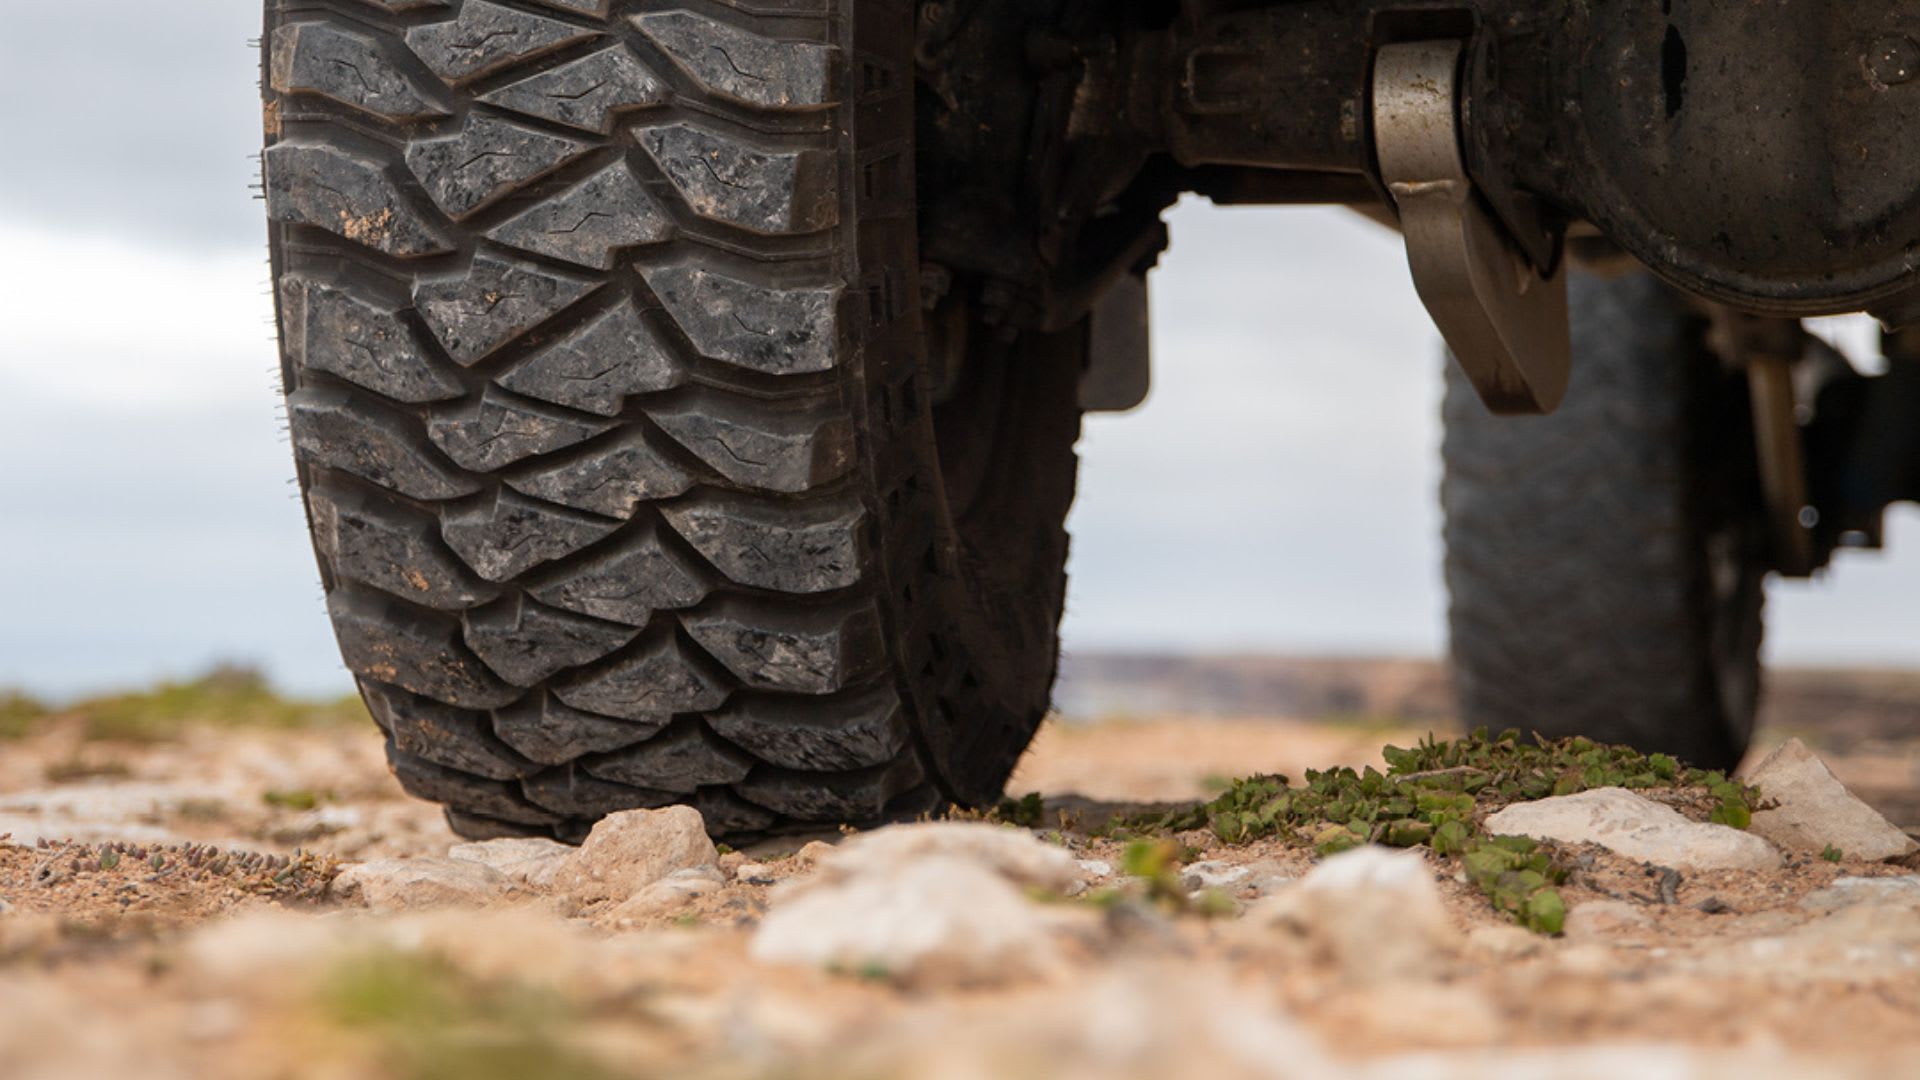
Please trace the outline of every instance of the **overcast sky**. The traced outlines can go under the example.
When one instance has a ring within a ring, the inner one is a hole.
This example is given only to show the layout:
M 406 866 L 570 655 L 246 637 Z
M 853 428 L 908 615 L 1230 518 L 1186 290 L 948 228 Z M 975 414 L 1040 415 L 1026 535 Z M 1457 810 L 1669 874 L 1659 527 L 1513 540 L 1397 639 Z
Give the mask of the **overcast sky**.
M 240 0 L 100 1 L 84 5 L 10 5 L 0 44 L 0 299 L 0 682 L 58 695 L 188 673 L 218 658 L 252 659 L 302 691 L 344 688 L 296 498 L 277 397 L 260 205 L 250 199 L 257 135 L 257 6 Z M 1413 297 L 1395 238 L 1369 223 L 1325 210 L 1222 210 L 1191 202 L 1173 212 L 1173 246 L 1153 280 L 1156 393 L 1138 414 L 1089 420 L 1069 598 L 1068 646 L 1437 654 L 1445 639 L 1436 493 L 1440 374 L 1436 339 Z M 1777 659 L 1920 663 L 1920 515 L 1901 513 L 1891 532 L 1897 556 L 1850 556 L 1827 582 L 1774 588 L 1770 648 Z

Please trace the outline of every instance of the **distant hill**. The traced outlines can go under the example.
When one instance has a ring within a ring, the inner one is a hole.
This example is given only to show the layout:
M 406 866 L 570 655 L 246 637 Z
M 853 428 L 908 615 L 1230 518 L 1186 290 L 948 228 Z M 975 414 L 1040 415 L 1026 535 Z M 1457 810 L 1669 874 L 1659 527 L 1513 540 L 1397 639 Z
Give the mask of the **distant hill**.
M 1279 716 L 1307 719 L 1346 718 L 1392 718 L 1444 729 L 1454 726 L 1455 710 L 1446 667 L 1438 661 L 1413 658 L 1326 658 L 1262 655 L 1186 655 L 1170 653 L 1086 651 L 1063 656 L 1055 707 L 1069 719 L 1090 720 L 1130 715 Z M 1834 669 L 1782 668 L 1769 673 L 1761 724 L 1776 731 L 1815 737 L 1824 746 L 1843 750 L 1878 739 L 1911 739 L 1920 735 L 1920 669 Z

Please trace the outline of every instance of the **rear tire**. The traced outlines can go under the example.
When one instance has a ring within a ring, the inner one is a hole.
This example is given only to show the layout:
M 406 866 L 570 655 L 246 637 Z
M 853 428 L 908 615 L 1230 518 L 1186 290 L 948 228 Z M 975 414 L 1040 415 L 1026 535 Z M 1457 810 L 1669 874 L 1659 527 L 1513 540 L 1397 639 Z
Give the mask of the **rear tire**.
M 1672 754 L 1705 767 L 1732 767 L 1748 748 L 1759 692 L 1766 538 L 1743 375 L 1720 364 L 1704 345 L 1706 324 L 1649 274 L 1608 280 L 1577 273 L 1570 281 L 1574 367 L 1565 405 L 1552 417 L 1510 418 L 1490 416 L 1456 366 L 1449 366 L 1445 421 L 1443 501 L 1454 672 L 1462 714 L 1470 726 L 1586 736 Z
M 266 24 L 266 183 L 291 432 L 333 622 L 405 789 L 442 804 L 462 834 L 579 836 L 613 810 L 690 803 L 721 837 L 898 817 L 996 797 L 1048 704 L 1057 651 L 1085 331 L 1026 337 L 1010 348 L 985 333 L 937 417 L 925 372 L 915 231 L 912 7 L 855 0 L 795 0 L 707 13 L 634 0 L 383 0 L 347 6 L 271 0 Z

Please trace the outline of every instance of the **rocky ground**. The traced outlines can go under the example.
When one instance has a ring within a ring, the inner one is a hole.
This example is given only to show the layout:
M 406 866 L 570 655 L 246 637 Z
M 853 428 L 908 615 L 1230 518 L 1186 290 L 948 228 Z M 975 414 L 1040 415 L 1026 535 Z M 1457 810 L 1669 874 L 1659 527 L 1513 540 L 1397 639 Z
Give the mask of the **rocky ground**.
M 1708 822 L 1704 801 L 1681 791 L 1605 789 L 1512 804 L 1479 822 L 1490 832 L 1532 834 L 1563 868 L 1564 932 L 1530 933 L 1493 908 L 1460 858 L 1367 846 L 1323 856 L 1275 837 L 1228 845 L 1212 831 L 1113 831 L 1115 814 L 1217 794 L 1234 775 L 1377 763 L 1379 746 L 1418 734 L 1364 726 L 1168 719 L 1047 729 L 1014 785 L 1047 798 L 1023 823 L 954 820 L 716 850 L 689 809 L 608 818 L 580 850 L 523 840 L 457 845 L 433 808 L 402 797 L 380 763 L 378 741 L 356 725 L 278 730 L 194 726 L 136 743 L 54 721 L 0 745 L 0 941 L 0 1073 L 10 1077 L 540 1077 L 1681 1076 L 1920 1075 L 1920 866 L 1911 840 L 1840 786 L 1897 788 L 1920 759 L 1900 746 L 1831 762 L 1792 742 L 1752 777 L 1766 799 L 1746 832 Z

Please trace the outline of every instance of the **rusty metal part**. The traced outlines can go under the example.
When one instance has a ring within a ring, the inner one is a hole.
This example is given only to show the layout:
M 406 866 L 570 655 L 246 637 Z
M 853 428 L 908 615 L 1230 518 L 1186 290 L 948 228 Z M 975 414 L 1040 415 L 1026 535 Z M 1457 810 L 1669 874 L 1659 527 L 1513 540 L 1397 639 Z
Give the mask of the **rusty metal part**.
M 1461 48 L 1457 40 L 1394 44 L 1379 50 L 1373 80 L 1373 127 L 1381 174 L 1398 208 L 1416 289 L 1442 334 L 1487 407 L 1497 413 L 1547 413 L 1557 407 L 1567 388 L 1570 349 L 1565 281 L 1562 272 L 1540 273 L 1478 201 L 1460 155 L 1457 80 Z

